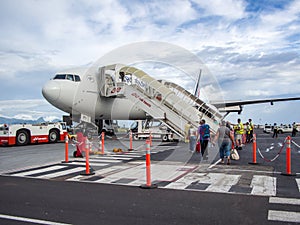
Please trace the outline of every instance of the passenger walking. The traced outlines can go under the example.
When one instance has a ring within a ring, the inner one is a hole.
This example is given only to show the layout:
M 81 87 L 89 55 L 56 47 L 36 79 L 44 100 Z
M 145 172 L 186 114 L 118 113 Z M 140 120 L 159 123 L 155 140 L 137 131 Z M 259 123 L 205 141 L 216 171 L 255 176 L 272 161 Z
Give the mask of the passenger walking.
M 227 159 L 227 163 L 229 166 L 230 162 L 230 152 L 232 144 L 234 147 L 234 139 L 233 134 L 230 129 L 226 126 L 226 122 L 225 121 L 221 121 L 220 127 L 218 129 L 214 139 L 213 143 L 216 143 L 218 140 L 219 151 L 221 162 L 222 163 L 226 162 L 224 160 L 225 157 Z
M 197 129 L 193 126 L 191 125 L 188 131 L 189 146 L 189 150 L 193 153 L 194 152 L 196 147 L 197 133 Z
M 278 138 L 278 127 L 276 123 L 274 123 L 273 132 L 273 136 L 271 137 L 275 138 L 274 137 Z
M 185 126 L 184 130 L 185 134 L 185 139 L 184 137 L 185 143 L 187 143 L 189 142 L 189 138 L 188 135 L 189 129 L 191 126 L 191 122 L 189 121 Z
M 208 159 L 208 151 L 207 149 L 208 143 L 210 139 L 210 126 L 208 125 L 204 119 L 203 118 L 200 122 L 200 125 L 198 129 L 198 140 L 200 141 L 201 147 L 201 153 L 204 161 Z
M 297 131 L 297 126 L 295 122 L 294 122 L 292 126 L 292 137 L 295 137 L 298 130 Z

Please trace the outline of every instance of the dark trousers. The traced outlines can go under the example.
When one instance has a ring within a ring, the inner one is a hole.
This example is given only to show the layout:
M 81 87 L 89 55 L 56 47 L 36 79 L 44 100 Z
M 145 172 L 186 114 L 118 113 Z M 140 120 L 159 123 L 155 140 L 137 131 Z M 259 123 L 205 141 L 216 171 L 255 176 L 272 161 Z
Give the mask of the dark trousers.
M 297 129 L 293 129 L 292 132 L 292 137 L 296 136 Z
M 207 158 L 208 153 L 207 148 L 208 144 L 208 140 L 201 140 L 201 153 L 204 159 Z

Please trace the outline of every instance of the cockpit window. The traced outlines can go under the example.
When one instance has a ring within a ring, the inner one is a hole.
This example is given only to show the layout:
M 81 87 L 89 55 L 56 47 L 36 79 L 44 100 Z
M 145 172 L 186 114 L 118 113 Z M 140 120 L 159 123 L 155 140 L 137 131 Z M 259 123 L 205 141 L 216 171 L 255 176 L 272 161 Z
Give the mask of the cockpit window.
M 81 80 L 79 75 L 67 74 L 59 74 L 55 75 L 55 77 L 53 78 L 54 80 L 57 79 L 63 80 L 66 79 L 71 81 L 80 82 L 80 80 Z
M 74 81 L 74 79 L 73 75 L 67 74 L 66 77 L 66 79 L 73 81 Z
M 74 75 L 75 77 L 75 81 L 78 82 L 80 81 L 80 77 L 78 75 Z
M 64 74 L 58 74 L 52 79 L 56 80 L 54 79 L 65 79 L 66 77 L 66 75 Z

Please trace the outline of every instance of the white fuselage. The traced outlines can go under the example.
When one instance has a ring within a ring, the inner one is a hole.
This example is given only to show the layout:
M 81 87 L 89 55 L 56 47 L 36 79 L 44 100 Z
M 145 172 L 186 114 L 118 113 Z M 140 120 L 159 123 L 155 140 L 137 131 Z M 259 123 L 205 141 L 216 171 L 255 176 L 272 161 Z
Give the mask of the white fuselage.
M 111 97 L 102 97 L 98 89 L 98 86 L 95 81 L 96 79 L 97 73 L 89 72 L 85 72 L 73 70 L 67 72 L 59 73 L 52 79 L 45 84 L 42 90 L 42 93 L 46 100 L 54 106 L 63 111 L 71 114 L 75 118 L 83 114 L 89 116 L 93 119 L 110 119 L 121 120 L 142 119 L 146 119 L 146 113 L 134 106 L 134 103 L 125 98 Z M 73 80 L 66 77 L 73 77 Z

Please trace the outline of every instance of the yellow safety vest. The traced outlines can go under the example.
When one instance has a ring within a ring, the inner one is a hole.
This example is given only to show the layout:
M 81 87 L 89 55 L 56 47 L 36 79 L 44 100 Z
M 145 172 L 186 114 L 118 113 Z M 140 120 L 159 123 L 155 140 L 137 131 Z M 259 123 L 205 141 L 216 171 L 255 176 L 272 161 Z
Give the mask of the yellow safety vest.
M 248 125 L 250 125 L 250 131 L 254 129 L 254 126 L 252 122 Z
M 244 134 L 244 127 L 242 122 L 241 121 L 238 125 L 238 128 L 236 133 L 239 134 Z

